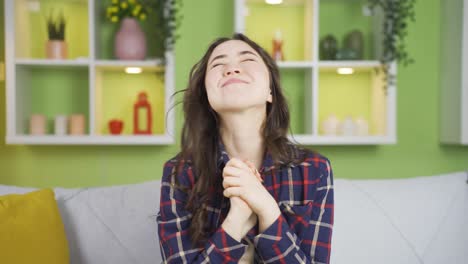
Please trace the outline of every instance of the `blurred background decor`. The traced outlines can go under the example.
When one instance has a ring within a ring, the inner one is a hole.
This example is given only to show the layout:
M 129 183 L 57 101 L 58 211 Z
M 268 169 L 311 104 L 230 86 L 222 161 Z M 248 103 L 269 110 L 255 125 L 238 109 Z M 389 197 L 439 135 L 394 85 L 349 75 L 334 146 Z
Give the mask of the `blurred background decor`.
M 142 60 L 146 58 L 146 36 L 139 23 L 139 21 L 144 21 L 147 17 L 147 8 L 138 1 L 134 0 L 123 1 L 119 0 L 112 0 L 110 5 L 106 8 L 106 17 L 113 23 L 120 23 L 119 29 L 115 35 L 114 44 L 114 53 L 115 57 L 121 60 Z
M 46 57 L 50 59 L 67 59 L 67 44 L 65 41 L 65 35 L 66 21 L 62 10 L 56 18 L 52 8 L 46 18 L 46 23 L 48 36 L 48 40 L 46 43 Z
M 382 33 L 383 33 L 382 44 L 383 51 L 380 60 L 385 73 L 388 83 L 393 84 L 395 81 L 395 76 L 389 71 L 390 63 L 395 62 L 401 62 L 405 66 L 406 66 L 414 62 L 407 51 L 405 40 L 408 34 L 408 26 L 409 22 L 415 22 L 415 8 L 414 8 L 416 0 L 368 0 L 370 10 L 374 13 L 379 12 L 383 12 L 383 16 Z
M 154 37 L 157 43 L 161 43 L 161 48 L 158 49 L 158 57 L 164 57 L 164 51 L 172 51 L 177 40 L 180 37 L 176 30 L 182 25 L 183 16 L 181 11 L 183 7 L 183 0 L 141 0 L 148 9 L 151 15 L 148 19 L 148 24 L 154 28 Z

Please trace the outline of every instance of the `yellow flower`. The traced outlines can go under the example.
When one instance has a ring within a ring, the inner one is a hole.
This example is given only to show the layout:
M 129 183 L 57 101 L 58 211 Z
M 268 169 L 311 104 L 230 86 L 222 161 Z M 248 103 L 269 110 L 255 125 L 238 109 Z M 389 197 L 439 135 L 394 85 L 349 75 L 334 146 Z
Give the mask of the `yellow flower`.
M 129 5 L 125 2 L 122 2 L 121 5 L 122 9 L 126 9 L 128 6 Z
M 112 16 L 111 21 L 115 23 L 116 22 L 118 22 L 118 17 L 116 16 Z
M 137 17 L 139 13 L 139 10 L 135 9 L 134 9 L 132 13 L 134 17 Z
M 136 1 L 134 0 L 129 0 L 128 2 L 131 4 L 135 4 Z
M 140 20 L 145 20 L 146 18 L 146 14 L 141 14 L 140 16 Z
M 112 6 L 112 11 L 114 12 L 118 12 L 119 11 L 119 7 L 118 6 L 114 6 L 113 8 Z
M 109 15 L 113 13 L 113 11 L 112 7 L 108 7 L 107 10 L 107 15 Z
M 117 4 L 118 2 L 118 0 L 112 0 L 113 5 L 114 4 Z

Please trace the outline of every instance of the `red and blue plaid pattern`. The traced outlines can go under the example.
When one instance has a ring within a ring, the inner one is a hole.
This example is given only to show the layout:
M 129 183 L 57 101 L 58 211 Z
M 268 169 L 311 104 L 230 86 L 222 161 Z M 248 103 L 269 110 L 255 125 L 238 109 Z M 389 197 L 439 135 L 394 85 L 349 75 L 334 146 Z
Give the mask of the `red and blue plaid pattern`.
M 174 171 L 178 161 L 174 159 L 168 160 L 164 166 L 161 189 L 160 210 L 157 217 L 159 238 L 162 256 L 165 263 L 237 263 L 244 253 L 251 242 L 255 245 L 255 263 L 329 263 L 330 257 L 334 209 L 333 174 L 329 160 L 317 153 L 310 153 L 302 164 L 279 167 L 274 167 L 271 155 L 267 151 L 260 173 L 264 181 L 264 186 L 276 200 L 282 213 L 275 222 L 262 233 L 258 233 L 258 225 L 251 230 L 241 242 L 237 241 L 222 229 L 221 225 L 229 210 L 229 199 L 223 197 L 219 199 L 213 199 L 212 206 L 207 207 L 208 213 L 207 221 L 213 228 L 213 232 L 203 248 L 193 248 L 188 231 L 192 215 L 185 208 L 187 201 L 188 195 L 175 187 Z M 189 160 L 181 165 L 183 169 L 178 176 L 179 184 L 189 187 L 193 187 L 195 176 Z M 229 159 L 223 145 L 220 143 L 219 177 L 221 177 L 222 169 Z

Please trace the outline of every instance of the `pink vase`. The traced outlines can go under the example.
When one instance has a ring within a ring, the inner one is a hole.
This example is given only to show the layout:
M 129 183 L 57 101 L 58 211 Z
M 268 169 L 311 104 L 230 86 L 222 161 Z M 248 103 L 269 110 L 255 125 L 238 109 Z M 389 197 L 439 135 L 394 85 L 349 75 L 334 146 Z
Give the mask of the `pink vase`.
M 146 37 L 144 32 L 141 28 L 137 20 L 133 18 L 126 18 L 122 20 L 119 29 L 115 36 L 114 51 L 116 58 L 123 60 L 141 60 L 145 59 L 146 55 Z

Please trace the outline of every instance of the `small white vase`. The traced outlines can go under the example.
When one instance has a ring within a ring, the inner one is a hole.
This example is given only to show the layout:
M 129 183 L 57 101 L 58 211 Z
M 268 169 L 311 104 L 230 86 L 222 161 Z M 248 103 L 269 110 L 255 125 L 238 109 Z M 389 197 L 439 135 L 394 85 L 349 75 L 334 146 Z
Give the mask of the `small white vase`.
M 54 131 L 56 135 L 66 135 L 67 133 L 67 116 L 63 115 L 59 115 L 55 117 L 54 127 Z
M 369 135 L 369 126 L 367 120 L 365 119 L 361 116 L 362 117 L 358 117 L 355 121 L 355 135 L 360 136 L 365 136 Z
M 340 126 L 340 122 L 338 118 L 333 114 L 331 114 L 327 119 L 322 122 L 322 133 L 325 135 L 329 136 L 333 136 L 337 135 L 339 126 Z
M 341 124 L 340 128 L 340 132 L 339 134 L 343 136 L 353 136 L 354 134 L 355 128 L 355 124 L 351 116 L 347 116 L 343 121 Z

